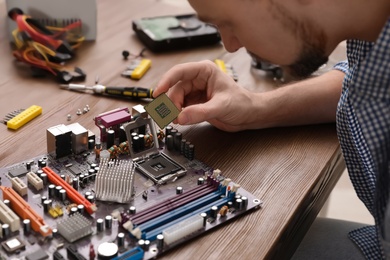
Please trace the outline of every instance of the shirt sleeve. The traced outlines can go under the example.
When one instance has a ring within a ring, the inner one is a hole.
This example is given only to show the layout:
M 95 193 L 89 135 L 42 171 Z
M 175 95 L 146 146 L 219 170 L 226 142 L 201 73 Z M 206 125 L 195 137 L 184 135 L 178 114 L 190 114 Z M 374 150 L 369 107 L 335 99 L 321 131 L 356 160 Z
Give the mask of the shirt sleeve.
M 334 65 L 333 69 L 334 69 L 344 72 L 345 74 L 347 73 L 349 69 L 348 60 L 343 60 L 345 61 L 338 62 L 338 63 Z

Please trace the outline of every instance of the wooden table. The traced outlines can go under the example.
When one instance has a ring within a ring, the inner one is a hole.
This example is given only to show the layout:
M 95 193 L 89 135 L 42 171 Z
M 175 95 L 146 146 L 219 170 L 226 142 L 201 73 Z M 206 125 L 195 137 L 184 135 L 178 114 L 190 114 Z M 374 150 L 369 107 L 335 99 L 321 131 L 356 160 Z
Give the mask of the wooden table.
M 238 259 L 289 258 L 321 208 L 344 168 L 334 124 L 329 124 L 227 133 L 218 130 L 206 123 L 188 127 L 176 126 L 196 147 L 196 157 L 207 164 L 220 169 L 227 176 L 264 201 L 263 208 L 168 253 L 165 259 Z M 95 76 L 99 76 L 101 84 L 108 85 L 154 87 L 163 73 L 176 64 L 186 62 L 220 58 L 232 64 L 238 72 L 240 85 L 255 91 L 267 91 L 279 86 L 261 73 L 253 73 L 250 68 L 250 59 L 244 49 L 232 54 L 227 53 L 221 45 L 205 48 L 161 54 L 145 53 L 146 57 L 152 59 L 152 69 L 138 82 L 119 76 L 129 62 L 122 59 L 122 50 L 128 50 L 132 53 L 138 53 L 143 47 L 131 29 L 131 19 L 160 15 L 193 13 L 187 2 L 171 0 L 129 0 L 105 1 L 101 0 L 97 2 L 98 16 L 98 35 L 96 41 L 85 43 L 77 52 L 77 57 L 68 65 L 81 67 L 88 75 L 85 84 L 94 85 Z M 43 114 L 17 131 L 8 130 L 5 125 L 0 127 L 0 168 L 46 153 L 46 129 L 52 126 L 77 122 L 96 133 L 99 132 L 92 119 L 97 114 L 119 107 L 130 107 L 139 103 L 61 90 L 52 78 L 32 78 L 29 69 L 14 62 L 8 42 L 6 31 L 6 8 L 4 0 L 0 0 L 0 58 L 0 88 L 1 92 L 0 117 L 18 108 L 26 108 L 34 104 L 43 106 Z M 83 109 L 87 104 L 91 108 L 88 113 L 76 116 L 77 109 Z M 72 119 L 67 121 L 67 114 L 72 114 Z

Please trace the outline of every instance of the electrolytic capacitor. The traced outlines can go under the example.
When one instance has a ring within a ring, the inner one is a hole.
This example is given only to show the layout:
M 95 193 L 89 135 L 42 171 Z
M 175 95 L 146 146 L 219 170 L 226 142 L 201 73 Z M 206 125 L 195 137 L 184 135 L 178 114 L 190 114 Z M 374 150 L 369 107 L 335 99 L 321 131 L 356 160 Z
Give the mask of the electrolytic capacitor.
M 111 129 L 109 130 L 107 130 L 107 149 L 108 149 L 114 145 L 115 143 L 115 131 Z
M 122 143 L 127 141 L 127 138 L 124 126 L 120 126 L 119 131 L 119 143 Z
M 73 178 L 72 181 L 72 187 L 77 191 L 79 186 L 78 179 L 79 178 Z
M 1 227 L 2 227 L 2 236 L 3 238 L 7 238 L 11 233 L 9 224 L 4 223 Z
M 174 142 L 173 137 L 172 135 L 168 135 L 167 137 L 166 135 L 166 143 L 167 149 L 171 151 L 172 150 L 174 149 Z
M 241 197 L 242 203 L 242 208 L 245 209 L 247 208 L 248 204 L 248 198 L 244 196 Z
M 87 191 L 86 193 L 85 191 L 84 197 L 87 198 L 89 198 L 87 197 L 93 194 L 89 191 Z
M 90 150 L 94 149 L 95 145 L 95 140 L 93 139 L 89 139 L 88 142 L 88 149 Z
M 76 207 L 71 207 L 70 211 L 70 215 L 72 215 L 78 212 L 78 208 Z
M 55 186 L 54 184 L 50 184 L 48 187 L 48 192 L 49 198 L 53 198 L 55 195 Z
M 134 206 L 130 206 L 129 210 L 130 214 L 135 214 L 136 212 L 136 207 Z
M 26 165 L 26 169 L 27 171 L 31 171 L 31 162 L 27 162 Z
M 165 136 L 171 135 L 171 130 L 174 128 L 170 125 L 168 125 L 167 127 L 166 125 L 165 132 Z
M 59 186 L 59 185 L 55 187 L 55 195 L 58 199 L 60 195 L 60 191 L 62 188 L 62 186 Z
M 178 132 L 174 135 L 174 148 L 175 150 L 180 152 L 181 148 L 182 133 Z
M 207 214 L 203 212 L 203 213 L 200 214 L 200 215 L 203 219 L 203 225 L 205 228 L 207 221 Z
M 43 172 L 44 174 L 43 170 L 39 169 L 36 171 L 36 175 L 40 176 Z
M 52 205 L 52 200 L 45 200 L 43 203 L 44 212 L 48 212 Z
M 93 203 L 95 199 L 96 198 L 92 195 L 89 195 L 87 198 L 87 200 L 91 203 Z
M 185 145 L 187 141 L 186 139 L 182 139 L 181 142 L 180 153 L 183 154 L 184 154 L 185 150 Z
M 38 162 L 38 167 L 42 168 L 43 159 L 39 159 Z
M 107 229 L 111 229 L 112 227 L 112 216 L 108 215 L 105 217 L 105 228 Z
M 38 175 L 41 179 L 43 183 L 44 186 L 48 184 L 48 178 L 46 173 L 40 173 L 42 174 Z
M 157 249 L 160 251 L 158 252 L 162 252 L 164 244 L 164 236 L 161 234 L 159 234 L 159 236 L 158 234 L 156 238 L 157 242 Z
M 132 137 L 132 147 L 134 152 L 139 152 L 140 150 L 140 140 L 139 136 L 136 136 Z
M 84 214 L 85 207 L 83 206 L 85 205 L 79 204 L 77 207 L 78 211 L 80 214 Z
M 147 251 L 149 250 L 150 244 L 150 240 L 145 240 L 144 243 L 144 250 Z
M 62 175 L 61 173 L 60 178 L 65 181 L 66 177 L 63 173 Z
M 46 196 L 41 196 L 41 203 L 42 205 L 44 201 L 48 199 Z
M 11 208 L 10 205 L 10 200 L 6 199 L 3 201 L 6 206 L 10 208 Z
M 188 141 L 185 143 L 184 155 L 187 159 L 188 157 L 189 151 L 189 147 L 191 143 Z
M 23 230 L 24 234 L 29 234 L 31 231 L 31 223 L 30 219 L 24 219 L 23 222 Z
M 239 198 L 237 200 L 236 198 L 235 204 L 236 202 L 236 206 L 235 206 L 237 210 L 242 210 L 243 206 L 242 200 L 243 199 Z
M 59 192 L 59 197 L 61 201 L 65 201 L 66 199 L 66 197 L 67 193 L 65 189 L 61 189 Z
M 198 178 L 197 184 L 200 185 L 204 184 L 204 180 L 205 182 L 204 178 L 200 177 L 201 178 Z
M 121 232 L 122 233 L 118 233 L 117 238 L 117 243 L 118 247 L 122 247 L 124 246 L 125 238 L 125 234 Z
M 97 232 L 102 232 L 104 229 L 104 220 L 100 218 L 99 218 L 96 220 Z
M 183 187 L 180 187 L 180 186 L 176 188 L 176 194 L 182 194 L 183 192 Z
M 195 146 L 192 144 L 190 144 L 188 150 L 188 154 L 187 158 L 192 161 L 193 159 L 194 161 L 195 153 Z
M 46 160 L 45 162 L 44 159 L 41 163 L 41 168 L 43 168 L 47 166 Z
M 215 219 L 216 218 L 217 218 L 218 211 L 218 207 L 216 206 L 212 206 L 210 210 L 210 217 Z

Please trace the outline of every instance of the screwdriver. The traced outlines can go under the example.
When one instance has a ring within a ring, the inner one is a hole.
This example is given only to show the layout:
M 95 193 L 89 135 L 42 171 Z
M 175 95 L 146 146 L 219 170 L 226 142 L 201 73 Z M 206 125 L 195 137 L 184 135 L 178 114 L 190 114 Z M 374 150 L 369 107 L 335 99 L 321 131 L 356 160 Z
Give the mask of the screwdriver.
M 71 90 L 83 92 L 91 92 L 95 94 L 104 94 L 112 96 L 122 97 L 135 98 L 152 98 L 153 89 L 137 87 L 107 87 L 99 84 L 93 85 L 95 86 L 90 86 L 78 84 L 64 84 L 60 85 L 61 88 Z

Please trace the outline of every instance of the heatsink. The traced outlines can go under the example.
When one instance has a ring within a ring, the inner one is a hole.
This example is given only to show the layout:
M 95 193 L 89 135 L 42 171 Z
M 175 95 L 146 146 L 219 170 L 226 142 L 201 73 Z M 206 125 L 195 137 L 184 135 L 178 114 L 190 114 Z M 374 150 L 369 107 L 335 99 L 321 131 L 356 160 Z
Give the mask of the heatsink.
M 91 234 L 92 234 L 92 230 L 91 223 L 88 219 L 79 213 L 77 212 L 70 216 L 70 217 L 59 222 L 57 226 L 58 231 L 67 241 L 71 243 Z
M 95 188 L 95 193 L 96 199 L 103 201 L 108 201 L 122 203 L 127 203 L 131 201 L 133 193 L 134 188 L 134 166 L 132 161 L 116 160 L 110 160 L 106 158 L 102 158 L 99 167 L 100 169 L 96 175 Z

